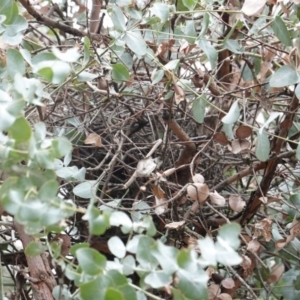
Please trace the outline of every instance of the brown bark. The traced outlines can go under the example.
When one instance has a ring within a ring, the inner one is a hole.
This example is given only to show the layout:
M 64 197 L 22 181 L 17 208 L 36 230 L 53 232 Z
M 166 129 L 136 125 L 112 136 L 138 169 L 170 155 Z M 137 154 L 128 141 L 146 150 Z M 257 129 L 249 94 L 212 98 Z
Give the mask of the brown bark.
M 93 0 L 93 4 L 92 5 L 90 21 L 89 28 L 91 33 L 96 33 L 99 26 L 100 20 L 100 13 L 102 6 L 102 0 Z
M 33 257 L 26 255 L 27 265 L 28 263 L 29 274 L 28 279 L 31 283 L 33 295 L 33 299 L 38 300 L 53 300 L 52 289 L 56 286 L 56 282 L 53 274 L 50 267 L 48 258 L 44 252 L 43 254 Z M 24 229 L 24 226 L 14 221 L 14 227 L 20 238 L 22 242 L 24 249 L 31 242 L 36 241 L 33 236 L 27 234 Z

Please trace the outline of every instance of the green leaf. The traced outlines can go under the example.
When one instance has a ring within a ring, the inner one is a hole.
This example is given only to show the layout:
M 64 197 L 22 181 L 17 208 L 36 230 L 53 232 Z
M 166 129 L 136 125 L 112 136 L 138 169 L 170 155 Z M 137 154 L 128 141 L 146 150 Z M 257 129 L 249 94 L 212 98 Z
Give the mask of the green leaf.
M 215 247 L 215 249 L 217 257 L 217 261 L 225 266 L 230 266 L 237 265 L 241 264 L 243 260 L 241 256 L 234 250 L 232 248 L 228 247 L 227 243 L 224 243 L 221 238 L 218 238 L 218 242 L 216 242 Z
M 84 66 L 89 62 L 90 58 L 90 42 L 89 38 L 85 36 L 83 39 L 84 47 L 84 53 L 83 64 Z
M 140 57 L 146 54 L 147 52 L 147 44 L 146 44 L 144 39 L 141 34 L 140 31 L 127 31 L 125 35 L 125 41 L 129 49 L 135 53 L 136 55 Z
M 89 248 L 89 243 L 77 243 L 79 244 L 75 244 L 71 246 L 70 251 L 70 255 L 71 253 L 74 257 L 76 252 L 76 251 L 81 248 Z
M 33 241 L 28 244 L 25 249 L 25 254 L 32 257 L 37 256 L 46 251 L 47 247 L 40 244 L 41 243 L 35 242 Z
M 121 230 L 124 234 L 129 233 L 132 229 L 132 222 L 127 214 L 123 212 L 119 211 L 113 211 L 110 217 L 110 222 L 111 226 L 121 226 Z
M 232 223 L 224 225 L 220 228 L 220 229 L 218 233 L 218 237 L 220 237 L 231 247 L 236 250 L 239 248 L 240 244 L 239 234 L 241 233 L 241 226 L 237 223 Z
M 128 81 L 130 79 L 130 75 L 128 69 L 122 64 L 118 63 L 116 64 L 112 64 L 112 78 L 117 82 Z
M 178 68 L 180 61 L 179 59 L 174 59 L 176 60 L 172 60 L 167 63 L 164 67 L 165 69 L 170 70 L 176 70 Z
M 156 244 L 156 245 L 151 253 L 157 260 L 160 264 L 163 270 L 167 274 L 171 274 L 177 270 L 178 268 L 176 258 L 179 252 L 176 248 L 165 245 L 160 241 L 158 240 Z
M 106 265 L 106 260 L 105 256 L 104 256 L 94 249 L 88 248 L 80 248 L 76 250 L 76 255 L 79 265 L 83 271 L 87 274 L 92 275 L 92 276 L 100 274 L 103 272 Z
M 112 10 L 111 15 L 111 19 L 115 30 L 121 32 L 125 31 L 126 29 L 125 18 L 123 13 L 121 9 L 116 5 L 110 5 L 112 6 L 111 9 Z
M 152 85 L 154 85 L 161 81 L 161 80 L 164 76 L 164 71 L 162 70 L 155 70 L 157 71 L 153 71 L 151 77 Z
M 124 258 L 126 254 L 126 250 L 125 246 L 123 242 L 119 237 L 115 236 L 112 236 L 108 241 L 108 247 L 112 254 L 118 258 L 122 259 L 123 258 Z
M 62 137 L 59 137 L 52 140 L 52 147 L 56 158 L 60 158 L 65 156 L 69 154 L 72 150 L 72 145 L 67 139 Z
M 218 56 L 218 54 L 216 50 L 211 44 L 210 42 L 205 39 L 202 39 L 202 38 L 198 40 L 198 45 L 204 52 L 210 63 L 212 69 L 214 69 L 216 68 L 216 64 Z
M 124 300 L 124 298 L 121 292 L 120 292 L 116 289 L 112 288 L 108 288 L 105 294 L 104 300 L 105 299 L 106 300 Z
M 144 278 L 145 283 L 152 287 L 153 288 L 161 288 L 168 285 L 172 282 L 172 276 L 169 274 L 164 273 L 166 272 L 160 271 L 154 271 L 150 273 Z
M 261 161 L 264 161 L 268 160 L 270 151 L 270 142 L 267 134 L 266 133 L 266 132 L 260 130 L 257 135 L 257 140 L 255 152 L 256 157 Z
M 86 181 L 79 184 L 73 189 L 73 193 L 77 196 L 85 199 L 89 199 L 93 197 L 93 196 L 96 192 L 97 187 L 96 184 L 97 181 L 95 180 L 89 180 L 91 181 Z
M 196 6 L 198 2 L 197 0 L 182 0 L 183 3 L 185 7 L 187 7 L 190 11 L 194 10 L 194 9 Z
M 63 52 L 58 49 L 59 48 L 53 47 L 52 50 L 53 54 L 60 60 L 66 62 L 72 63 L 77 61 L 81 55 L 76 47 L 68 49 L 67 50 Z
M 224 46 L 229 50 L 234 53 L 238 54 L 242 54 L 244 51 L 244 50 L 236 40 L 229 39 L 225 41 Z
M 12 126 L 9 129 L 9 135 L 18 142 L 24 142 L 29 140 L 31 136 L 32 130 L 31 132 L 31 127 L 27 120 L 23 117 L 19 117 L 21 118 L 16 119 Z
M 50 180 L 45 182 L 44 183 L 40 189 L 39 193 L 38 194 L 39 199 L 43 201 L 46 201 L 56 197 L 57 194 L 59 189 L 59 186 L 56 180 Z
M 203 20 L 201 25 L 202 25 L 201 31 L 199 35 L 200 38 L 204 38 L 203 37 L 206 33 L 208 29 L 210 20 L 210 14 L 206 12 L 203 15 Z
M 98 74 L 89 73 L 89 72 L 84 71 L 82 72 L 79 74 L 78 74 L 77 78 L 79 82 L 82 82 L 91 81 L 99 76 Z
M 191 20 L 189 21 L 190 20 L 186 21 L 186 25 L 184 29 L 185 37 L 186 41 L 190 44 L 194 44 L 197 36 L 198 35 L 195 29 L 195 22 Z
M 168 5 L 165 3 L 155 2 L 150 9 L 151 13 L 151 16 L 156 16 L 160 19 L 161 23 L 165 23 L 169 18 L 170 10 L 169 5 Z
M 284 22 L 281 18 L 281 17 L 277 15 L 272 23 L 272 28 L 277 38 L 286 46 L 292 46 L 292 43 L 289 32 Z
M 275 87 L 282 87 L 295 84 L 299 82 L 299 75 L 297 71 L 293 68 L 289 66 L 285 65 L 284 65 L 274 73 L 271 77 L 270 82 L 270 86 Z
M 33 68 L 33 73 L 37 73 L 49 82 L 51 82 L 54 84 L 59 84 L 63 82 L 69 74 L 71 70 L 70 66 L 68 63 L 61 61 L 43 61 L 39 63 Z
M 216 266 L 217 264 L 216 252 L 214 243 L 211 237 L 207 236 L 203 239 L 198 240 L 198 245 L 201 251 L 201 263 L 208 266 Z
M 107 214 L 101 212 L 91 203 L 88 207 L 88 209 L 86 213 L 82 218 L 83 220 L 87 220 L 89 223 L 89 233 L 95 235 L 101 235 L 106 232 L 110 224 L 109 223 L 109 218 Z
M 297 160 L 300 160 L 300 144 L 299 142 L 296 150 L 296 156 Z
M 96 279 L 90 281 L 81 285 L 80 288 L 80 299 L 85 300 L 104 300 L 104 296 L 107 289 L 111 284 L 111 279 L 106 276 L 97 276 Z
M 20 52 L 14 49 L 8 49 L 7 52 L 6 60 L 7 64 L 7 69 L 9 76 L 13 79 L 16 73 L 17 75 L 18 73 L 22 75 L 25 73 L 25 63 L 23 57 L 20 53 Z
M 202 95 L 194 100 L 193 103 L 192 109 L 193 115 L 195 119 L 198 123 L 203 123 L 205 114 L 205 111 L 207 103 L 206 95 L 202 94 L 204 95 Z
M 238 104 L 238 100 L 237 100 L 231 105 L 230 109 L 226 115 L 222 118 L 222 122 L 225 124 L 233 124 L 239 119 L 240 115 L 240 110 Z
M 188 271 L 182 269 L 176 273 L 178 280 L 177 286 L 181 291 L 184 295 L 185 297 L 196 300 L 197 299 L 206 300 L 208 299 L 207 288 L 208 275 L 206 274 L 204 270 L 198 268 L 198 272 L 196 272 L 192 273 Z

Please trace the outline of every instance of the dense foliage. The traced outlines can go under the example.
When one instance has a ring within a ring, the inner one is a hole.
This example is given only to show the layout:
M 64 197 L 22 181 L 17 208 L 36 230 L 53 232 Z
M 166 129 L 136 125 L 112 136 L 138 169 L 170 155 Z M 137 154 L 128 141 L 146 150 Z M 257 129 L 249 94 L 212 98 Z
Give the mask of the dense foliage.
M 296 300 L 300 298 L 299 238 L 300 196 L 299 190 L 300 128 L 299 114 L 300 83 L 300 1 L 254 0 L 179 0 L 175 1 L 129 0 L 62 0 L 54 2 L 46 0 L 0 0 L 0 149 L 1 259 L 2 267 L 0 287 L 1 299 L 109 300 L 183 299 L 283 299 Z

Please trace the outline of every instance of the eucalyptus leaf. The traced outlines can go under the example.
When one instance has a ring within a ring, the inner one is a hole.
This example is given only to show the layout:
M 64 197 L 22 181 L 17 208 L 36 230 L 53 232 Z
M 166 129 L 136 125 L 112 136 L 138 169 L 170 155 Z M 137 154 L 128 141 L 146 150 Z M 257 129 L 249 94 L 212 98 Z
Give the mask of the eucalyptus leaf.
M 292 44 L 292 43 L 289 32 L 284 22 L 281 18 L 281 17 L 277 15 L 272 23 L 272 28 L 275 34 L 280 41 L 286 46 L 291 46 Z
M 262 130 L 257 133 L 257 141 L 255 150 L 255 154 L 256 156 L 259 160 L 264 162 L 264 161 L 268 160 L 270 151 L 270 142 L 268 136 L 265 131 Z
M 270 86 L 275 87 L 282 87 L 292 85 L 298 83 L 300 80 L 299 74 L 298 73 L 294 68 L 290 66 L 284 65 L 274 73 L 271 77 L 270 82 Z
M 222 122 L 225 124 L 233 124 L 239 119 L 240 115 L 240 110 L 238 104 L 238 100 L 237 100 L 231 105 L 230 109 L 226 115 L 222 118 Z

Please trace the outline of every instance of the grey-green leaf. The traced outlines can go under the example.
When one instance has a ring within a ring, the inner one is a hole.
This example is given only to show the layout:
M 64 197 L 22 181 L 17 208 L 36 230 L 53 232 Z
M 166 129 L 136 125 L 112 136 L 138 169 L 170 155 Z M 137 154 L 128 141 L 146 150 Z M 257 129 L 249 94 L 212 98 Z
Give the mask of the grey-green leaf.
M 196 121 L 200 123 L 203 123 L 205 114 L 205 110 L 207 102 L 206 97 L 204 94 L 194 100 L 192 108 L 193 115 Z
M 240 110 L 238 104 L 238 100 L 234 102 L 231 107 L 227 114 L 222 118 L 222 122 L 225 124 L 232 124 L 236 122 L 239 119 L 240 115 Z
M 270 142 L 266 133 L 266 132 L 260 130 L 258 133 L 257 137 L 257 141 L 255 153 L 256 156 L 259 160 L 264 162 L 265 161 L 269 158 L 270 146 Z
M 25 73 L 25 63 L 23 57 L 18 50 L 12 49 L 8 49 L 7 52 L 6 60 L 7 62 L 7 69 L 8 73 L 12 79 L 14 78 L 15 74 L 19 74 L 18 73 L 22 75 Z
M 127 45 L 136 55 L 141 56 L 145 55 L 147 52 L 147 46 L 144 39 L 141 34 L 140 31 L 127 31 L 125 35 L 125 41 Z
M 277 38 L 286 46 L 291 46 L 292 44 L 292 43 L 289 32 L 284 22 L 281 18 L 280 16 L 276 16 L 273 22 L 272 23 L 272 28 Z
M 217 60 L 218 54 L 216 50 L 211 44 L 210 42 L 205 39 L 202 39 L 202 38 L 198 40 L 198 46 L 203 50 L 209 61 L 212 69 L 215 69 Z
M 282 87 L 295 84 L 299 82 L 300 78 L 298 73 L 294 68 L 290 66 L 284 65 L 273 74 L 270 80 L 270 86 L 275 87 Z

